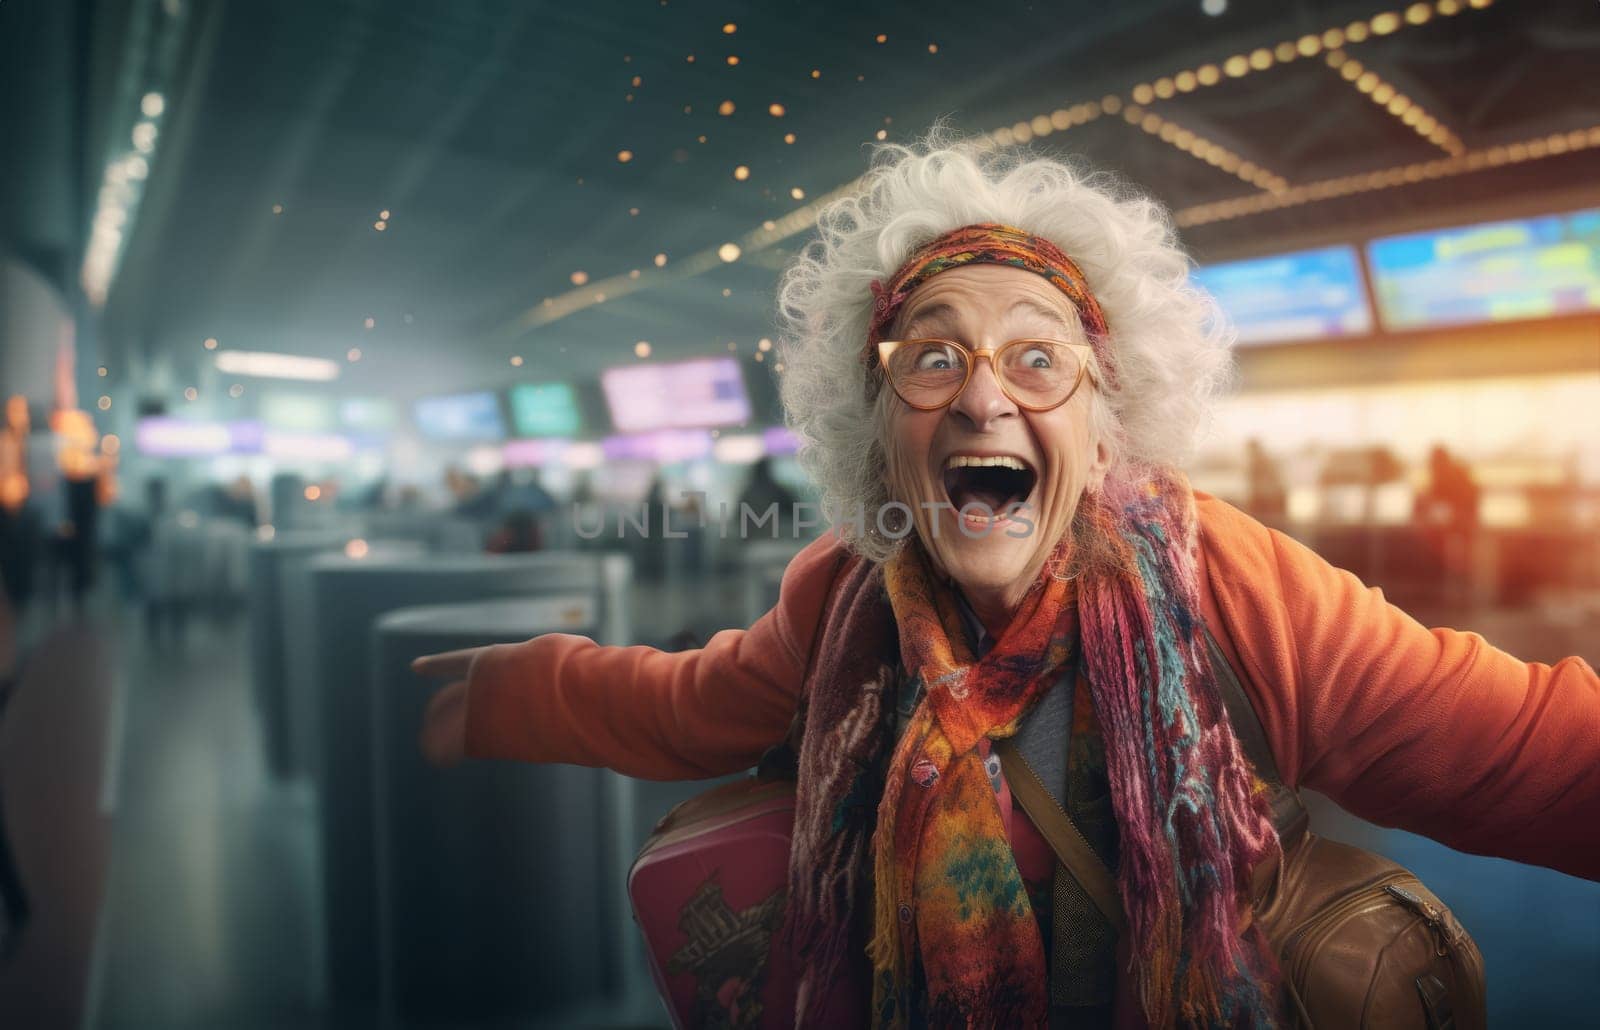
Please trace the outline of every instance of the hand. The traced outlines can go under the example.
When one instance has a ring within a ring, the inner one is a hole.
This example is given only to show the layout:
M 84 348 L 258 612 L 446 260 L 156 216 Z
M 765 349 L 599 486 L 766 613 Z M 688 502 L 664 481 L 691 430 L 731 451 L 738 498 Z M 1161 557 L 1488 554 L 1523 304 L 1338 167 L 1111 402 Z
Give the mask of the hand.
M 425 758 L 437 767 L 449 767 L 458 763 L 465 757 L 468 678 L 474 659 L 487 648 L 479 647 L 419 657 L 412 662 L 411 669 L 421 676 L 446 680 L 448 684 L 430 700 L 419 735 L 419 746 Z

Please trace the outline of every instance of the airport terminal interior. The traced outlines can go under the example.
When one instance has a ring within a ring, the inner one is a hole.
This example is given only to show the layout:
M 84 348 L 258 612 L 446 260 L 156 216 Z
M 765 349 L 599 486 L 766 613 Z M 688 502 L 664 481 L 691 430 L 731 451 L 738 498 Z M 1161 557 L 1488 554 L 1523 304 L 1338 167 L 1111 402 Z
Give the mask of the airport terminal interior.
M 1354 574 L 1424 625 L 1472 631 L 1524 661 L 1600 660 L 1600 10 L 1553 0 L 1152 0 L 915 5 L 503 0 L 3 0 L 0 10 L 0 842 L 0 1026 L 24 1028 L 671 1027 L 626 891 L 631 866 L 663 814 L 714 783 L 649 781 L 579 766 L 425 762 L 417 738 L 435 683 L 409 670 L 413 657 L 564 632 L 678 653 L 755 622 L 776 604 L 785 566 L 828 527 L 781 401 L 786 349 L 775 291 L 827 205 L 859 181 L 878 143 L 912 144 L 940 121 L 959 135 L 1065 158 L 1163 206 L 1235 342 L 1235 373 L 1188 467 L 1189 481 Z M 1394 858 L 1446 902 L 1482 949 L 1491 1026 L 1581 1026 L 1600 1020 L 1600 884 L 1371 824 L 1308 792 L 1314 831 Z

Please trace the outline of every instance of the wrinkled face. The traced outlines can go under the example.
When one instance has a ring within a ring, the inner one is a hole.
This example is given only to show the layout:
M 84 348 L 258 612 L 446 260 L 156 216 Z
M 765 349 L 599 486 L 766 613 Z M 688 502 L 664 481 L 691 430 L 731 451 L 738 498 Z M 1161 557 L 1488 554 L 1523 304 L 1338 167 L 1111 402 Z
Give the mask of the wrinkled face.
M 1099 488 L 1109 461 L 1109 450 L 1090 428 L 1091 383 L 1086 379 L 1068 402 L 1046 412 L 1025 411 L 1003 394 L 991 363 L 979 357 L 965 388 L 947 408 L 919 411 L 891 395 L 886 447 L 890 496 L 911 506 L 916 530 L 933 563 L 968 593 L 1018 602 L 1066 531 L 1085 487 Z M 993 264 L 952 269 L 932 277 L 909 296 L 887 337 L 897 339 L 932 337 L 952 339 L 973 349 L 996 348 L 1013 339 L 1037 338 L 1084 344 L 1087 340 L 1072 303 L 1044 278 L 1023 270 Z M 978 504 L 998 513 L 1020 508 L 1011 518 L 984 519 Z

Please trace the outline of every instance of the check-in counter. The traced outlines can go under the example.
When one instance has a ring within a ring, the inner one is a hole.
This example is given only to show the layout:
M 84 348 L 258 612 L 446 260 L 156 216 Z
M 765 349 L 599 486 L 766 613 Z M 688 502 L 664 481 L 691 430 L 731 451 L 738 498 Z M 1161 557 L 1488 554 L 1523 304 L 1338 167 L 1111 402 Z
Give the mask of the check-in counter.
M 347 537 L 335 548 L 309 549 L 284 556 L 277 562 L 280 622 L 283 636 L 283 668 L 288 734 L 288 770 L 291 776 L 316 778 L 321 761 L 319 730 L 321 703 L 318 692 L 319 662 L 317 651 L 317 622 L 311 566 L 315 559 L 329 555 L 360 555 L 359 561 L 375 564 L 422 558 L 426 552 L 423 544 L 415 540 L 369 540 L 359 537 Z
M 633 933 L 623 916 L 617 871 L 624 856 L 618 837 L 632 808 L 631 783 L 607 771 L 573 766 L 471 761 L 445 771 L 427 766 L 418 749 L 418 732 L 429 700 L 442 684 L 417 678 L 408 667 L 416 655 L 510 642 L 553 631 L 601 636 L 599 599 L 591 589 L 572 594 L 403 609 L 380 617 L 374 632 L 372 694 L 381 1009 L 387 1025 L 499 1024 L 519 1019 L 547 1020 L 615 998 Z
M 624 601 L 630 576 L 629 562 L 620 556 L 553 554 L 501 555 L 476 554 L 354 558 L 344 554 L 315 557 L 306 565 L 306 612 L 311 632 L 318 763 L 314 774 L 318 792 L 323 871 L 328 991 L 335 1004 L 362 1004 L 378 998 L 376 850 L 374 844 L 371 680 L 373 627 L 381 615 L 403 607 L 494 599 L 589 595 L 597 608 L 595 623 L 602 643 L 630 640 Z
M 292 748 L 284 605 L 285 563 L 344 548 L 350 537 L 336 532 L 305 531 L 280 533 L 254 541 L 248 552 L 248 610 L 252 690 L 261 718 L 268 769 L 277 777 L 287 777 L 295 771 Z
M 367 534 L 375 538 L 416 541 L 432 552 L 447 553 L 471 553 L 483 550 L 485 528 L 479 521 L 443 512 L 409 511 L 373 511 L 364 516 Z

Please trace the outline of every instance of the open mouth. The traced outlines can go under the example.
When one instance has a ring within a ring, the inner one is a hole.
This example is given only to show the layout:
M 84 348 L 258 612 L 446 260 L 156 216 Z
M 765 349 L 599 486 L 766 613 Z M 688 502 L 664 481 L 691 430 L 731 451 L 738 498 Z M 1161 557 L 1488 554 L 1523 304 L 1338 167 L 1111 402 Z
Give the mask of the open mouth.
M 947 459 L 943 474 L 943 483 L 950 502 L 958 511 L 969 505 L 981 504 L 997 516 L 1014 504 L 1022 504 L 1030 497 L 1038 478 L 1037 473 L 1025 462 L 1012 456 L 989 456 L 955 455 Z

